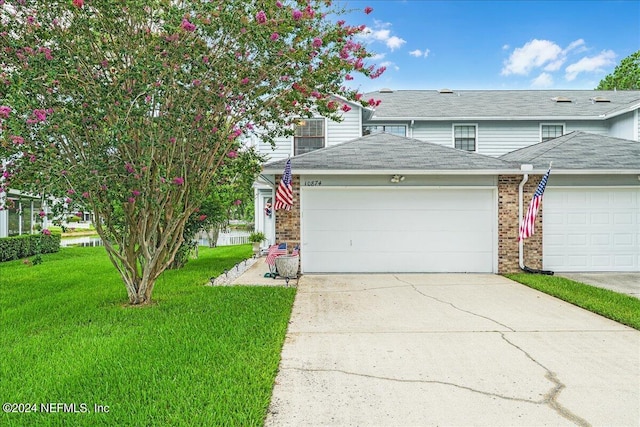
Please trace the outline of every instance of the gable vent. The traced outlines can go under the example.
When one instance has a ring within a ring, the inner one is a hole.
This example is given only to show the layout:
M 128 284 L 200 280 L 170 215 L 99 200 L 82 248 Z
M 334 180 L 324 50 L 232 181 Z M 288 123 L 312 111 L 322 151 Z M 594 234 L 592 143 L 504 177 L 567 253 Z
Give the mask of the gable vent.
M 569 103 L 573 102 L 569 98 L 561 96 L 559 96 L 552 98 L 552 100 L 557 103 Z
M 452 94 L 453 92 L 453 90 L 446 88 L 442 88 L 444 89 L 439 89 L 438 92 L 442 94 Z
M 592 103 L 608 102 L 612 102 L 610 100 L 604 97 L 600 96 L 597 96 L 590 99 Z

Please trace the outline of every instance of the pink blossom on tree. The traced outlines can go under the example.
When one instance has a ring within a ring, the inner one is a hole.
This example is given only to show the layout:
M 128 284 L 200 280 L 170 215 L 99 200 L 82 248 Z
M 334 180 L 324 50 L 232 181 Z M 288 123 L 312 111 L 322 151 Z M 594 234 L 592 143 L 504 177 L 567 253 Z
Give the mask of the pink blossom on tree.
M 226 0 L 222 2 L 126 2 L 126 9 L 118 2 L 97 1 L 67 0 L 46 2 L 47 7 L 33 8 L 19 14 L 4 14 L 0 24 L 0 43 L 3 47 L 0 65 L 0 159 L 10 159 L 2 165 L 2 186 L 61 198 L 69 207 L 91 212 L 111 261 L 121 275 L 131 304 L 148 304 L 157 278 L 173 261 L 184 239 L 185 226 L 212 190 L 226 186 L 227 172 L 244 159 L 239 138 L 244 133 L 258 135 L 267 144 L 280 137 L 291 135 L 294 117 L 308 116 L 312 111 L 337 120 L 347 108 L 327 97 L 331 93 L 366 106 L 359 93 L 343 86 L 356 72 L 368 76 L 379 74 L 364 64 L 371 55 L 355 39 L 366 27 L 346 24 L 327 0 L 311 0 L 302 2 Z M 83 196 L 73 200 L 66 194 L 68 188 Z M 241 197 L 226 200 L 228 208 Z M 34 25 L 25 25 L 30 14 Z
M 261 10 L 256 15 L 256 21 L 260 24 L 265 24 L 267 20 L 267 17 L 265 12 Z
M 181 28 L 186 31 L 188 32 L 192 32 L 195 31 L 196 27 L 195 24 L 191 23 L 187 18 L 183 18 L 181 25 Z

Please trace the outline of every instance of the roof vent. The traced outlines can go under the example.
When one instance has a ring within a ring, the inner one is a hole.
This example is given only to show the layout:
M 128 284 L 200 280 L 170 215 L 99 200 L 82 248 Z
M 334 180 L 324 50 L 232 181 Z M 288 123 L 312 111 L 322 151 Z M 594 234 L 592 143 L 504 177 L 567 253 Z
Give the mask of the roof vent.
M 604 97 L 600 96 L 596 96 L 590 99 L 592 103 L 608 102 L 612 102 L 610 100 Z
M 446 88 L 442 88 L 444 89 L 439 89 L 438 92 L 442 94 L 452 94 L 453 92 L 453 90 Z
M 379 93 L 393 93 L 393 90 L 389 88 L 383 88 L 379 90 Z
M 561 96 L 559 96 L 552 98 L 552 100 L 557 103 L 569 103 L 573 102 L 569 98 Z

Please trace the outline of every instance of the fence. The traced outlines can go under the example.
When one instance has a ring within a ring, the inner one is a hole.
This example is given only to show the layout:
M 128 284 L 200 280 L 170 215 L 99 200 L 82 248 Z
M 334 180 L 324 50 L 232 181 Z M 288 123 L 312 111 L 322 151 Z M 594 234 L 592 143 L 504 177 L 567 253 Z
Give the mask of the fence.
M 249 237 L 250 233 L 247 231 L 233 231 L 225 232 L 221 231 L 218 236 L 217 246 L 224 246 L 244 244 L 249 243 Z M 199 244 L 206 246 L 208 245 L 208 238 L 205 232 L 198 235 Z

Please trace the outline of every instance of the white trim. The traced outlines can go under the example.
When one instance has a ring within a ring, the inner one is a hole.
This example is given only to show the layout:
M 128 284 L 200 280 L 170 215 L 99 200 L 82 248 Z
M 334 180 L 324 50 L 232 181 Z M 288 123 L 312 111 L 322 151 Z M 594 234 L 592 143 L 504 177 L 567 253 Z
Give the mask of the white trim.
M 561 136 L 565 135 L 566 133 L 566 123 L 564 122 L 540 122 L 539 125 L 539 137 L 538 141 L 543 143 L 542 131 L 544 126 L 562 126 L 562 132 Z
M 536 169 L 529 171 L 522 171 L 518 169 L 496 169 L 466 170 L 439 170 L 411 169 L 407 170 L 403 169 L 363 169 L 351 170 L 339 169 L 335 170 L 319 169 L 297 169 L 293 170 L 293 175 L 386 175 L 390 174 L 413 175 L 470 175 L 474 176 L 481 175 L 523 175 L 527 173 L 530 175 L 543 175 L 547 172 L 548 166 L 543 169 Z M 579 169 L 575 170 L 569 169 L 557 169 L 553 168 L 553 175 L 636 175 L 640 174 L 640 169 L 631 169 L 627 170 L 617 169 Z M 282 174 L 282 169 L 265 169 L 261 174 L 266 175 Z
M 475 141 L 474 145 L 475 147 L 474 151 L 461 149 L 463 151 L 472 152 L 477 153 L 479 145 L 479 127 L 478 123 L 465 123 L 453 122 L 451 128 L 452 134 L 451 147 L 455 149 L 455 126 L 475 126 Z
M 401 116 L 395 117 L 391 116 L 379 117 L 373 117 L 368 121 L 372 123 L 388 121 L 408 121 L 415 120 L 416 122 L 467 121 L 551 121 L 560 119 L 567 121 L 604 121 L 617 115 L 623 114 L 633 110 L 632 107 L 614 115 L 602 116 L 507 116 L 454 116 L 447 117 L 419 116 Z
M 633 125 L 633 139 L 636 141 L 640 141 L 640 134 L 639 136 L 640 130 L 640 117 L 639 119 L 640 112 L 637 108 L 634 112 Z
M 427 190 L 445 190 L 449 189 L 454 190 L 469 190 L 467 189 L 490 190 L 497 189 L 497 185 L 484 185 L 480 186 L 458 185 L 446 186 L 448 185 L 414 185 L 398 186 L 389 184 L 385 186 L 377 185 L 338 185 L 308 186 L 310 187 L 301 186 L 300 189 L 315 191 L 330 190 L 354 190 L 358 189 L 375 190 L 390 190 L 394 191 L 409 190 L 418 190 L 422 189 Z
M 565 186 L 557 185 L 547 185 L 546 188 L 555 189 L 599 189 L 604 190 L 625 189 L 629 189 L 640 188 L 640 184 L 636 185 L 614 185 L 610 186 L 600 185 L 587 185 L 583 186 L 577 185 L 569 185 Z
M 296 120 L 302 121 L 309 120 L 323 120 L 323 145 L 320 149 L 327 148 L 328 136 L 328 119 L 323 116 L 315 115 L 312 117 L 300 117 Z M 292 157 L 296 155 L 295 152 L 296 147 L 295 144 L 295 139 L 296 137 L 295 132 L 297 125 L 294 128 L 294 133 L 291 137 L 291 147 L 290 156 Z M 300 138 L 304 138 L 302 135 Z M 300 155 L 305 153 L 301 153 Z

